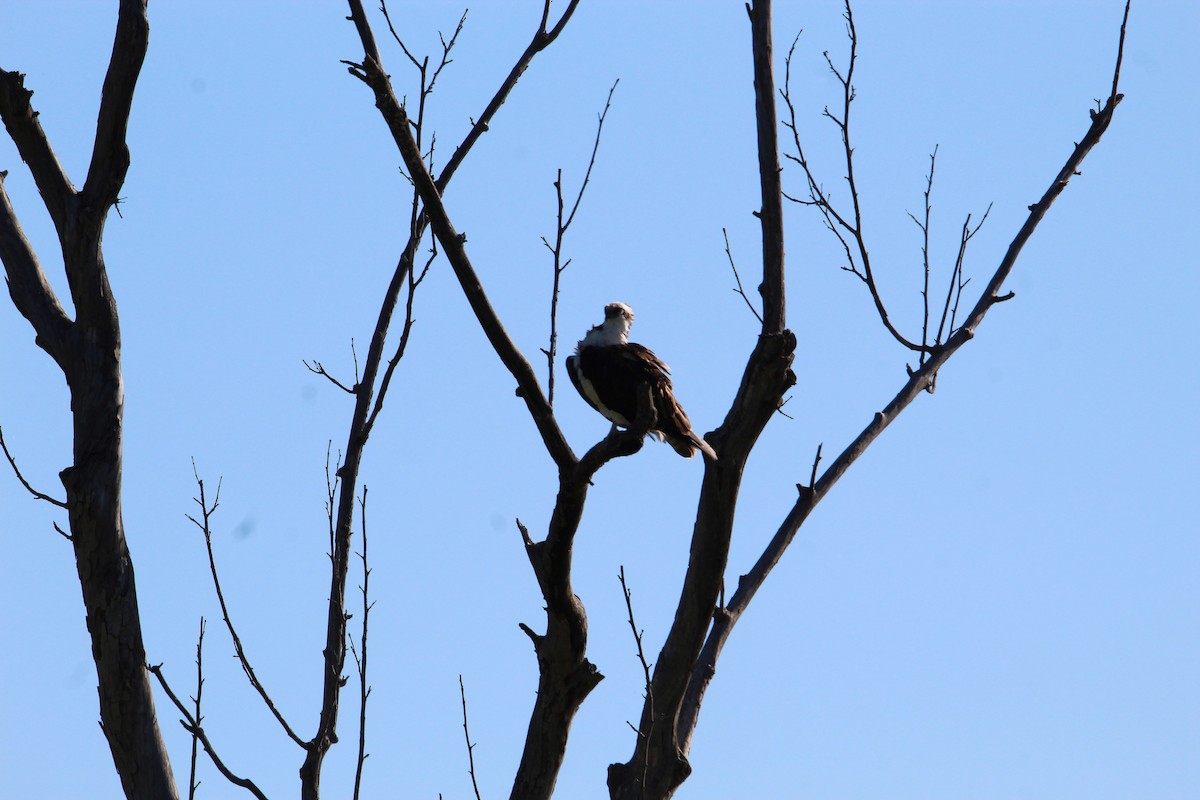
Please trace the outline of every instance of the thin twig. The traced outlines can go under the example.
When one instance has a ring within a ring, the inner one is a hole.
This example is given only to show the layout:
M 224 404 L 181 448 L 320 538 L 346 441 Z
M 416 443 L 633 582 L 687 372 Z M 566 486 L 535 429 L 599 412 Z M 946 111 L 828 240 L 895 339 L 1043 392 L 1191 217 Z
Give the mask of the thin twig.
M 12 469 L 19 481 L 34 498 L 45 501 L 64 509 L 69 509 L 67 503 L 40 492 L 34 489 L 21 473 L 14 458 L 8 449 L 3 437 L 2 427 L 0 427 L 0 446 Z
M 436 237 L 431 242 L 429 257 L 419 275 L 414 278 L 412 269 L 407 272 L 407 293 L 405 307 L 405 316 L 400 339 L 393 357 L 389 361 L 384 373 L 371 413 L 364 426 L 365 432 L 369 435 L 382 408 L 394 373 L 399 363 L 405 354 L 415 322 L 413 314 L 416 291 L 428 273 L 438 254 Z M 413 235 L 416 236 L 417 232 L 414 228 Z
M 355 389 L 346 386 L 328 372 L 321 362 L 314 360 L 311 364 L 306 360 L 301 361 L 309 371 L 324 377 L 334 385 L 348 394 L 355 395 Z M 357 372 L 357 364 L 356 366 L 356 374 Z
M 335 544 L 336 522 L 335 515 L 336 511 L 335 501 L 340 480 L 340 469 L 335 466 L 331 471 L 332 447 L 332 440 L 328 440 L 327 445 L 327 451 L 325 463 L 325 471 L 327 487 L 325 508 L 326 508 L 330 541 L 329 557 L 333 557 Z M 338 461 L 342 458 L 339 450 Z
M 200 622 L 199 633 L 196 650 L 197 686 L 195 695 L 192 699 L 194 703 L 194 720 L 197 727 L 202 724 L 203 720 L 201 709 L 202 692 L 204 683 L 202 661 L 203 644 L 205 629 L 205 620 L 202 615 Z M 194 800 L 196 790 L 201 783 L 196 780 L 199 737 L 193 730 L 190 758 L 189 793 L 189 800 Z
M 465 695 L 465 689 L 462 674 L 459 675 L 460 693 L 462 705 L 464 735 L 466 743 L 469 761 L 469 772 L 476 800 L 481 800 L 480 790 L 477 783 L 473 753 L 474 745 L 471 741 L 469 733 L 467 713 L 467 705 Z
M 763 320 L 762 316 L 754 306 L 744 290 L 744 288 L 732 254 L 727 229 L 723 227 L 722 231 L 725 243 L 725 252 L 734 275 L 737 287 L 734 291 L 741 296 L 752 313 L 761 324 Z
M 548 387 L 547 396 L 548 404 L 553 407 L 555 388 L 555 365 L 557 354 L 557 310 L 560 293 L 561 276 L 570 264 L 571 260 L 562 261 L 563 240 L 575 217 L 590 179 L 597 157 L 602 131 L 619 79 L 609 89 L 604 108 L 598 115 L 598 123 L 590 159 L 583 179 L 571 209 L 564 221 L 564 202 L 562 190 L 562 169 L 558 169 L 554 184 L 557 204 L 557 221 L 555 243 L 552 248 L 544 236 L 541 240 L 553 255 L 553 273 L 550 321 L 549 350 L 543 350 L 548 362 Z
M 923 222 L 910 212 L 908 215 L 922 232 L 922 245 L 921 249 L 923 270 L 922 300 L 923 304 L 922 329 L 922 349 L 918 363 L 923 364 L 927 356 L 925 348 L 928 344 L 930 310 L 929 303 L 929 289 L 931 269 L 930 257 L 931 200 L 932 188 L 935 174 L 938 146 L 936 145 L 930 156 L 930 167 L 927 177 L 924 195 L 924 211 Z
M 980 230 L 990 214 L 993 205 L 989 205 L 978 224 L 971 228 L 971 215 L 967 215 L 960 232 L 960 241 L 955 263 L 950 279 L 947 295 L 944 303 L 942 315 L 935 342 L 940 346 L 946 337 L 953 335 L 955 331 L 954 325 L 962 292 L 970 279 L 964 279 L 964 267 L 966 250 L 969 242 Z
M 360 683 L 360 704 L 358 748 L 353 800 L 358 800 L 360 796 L 361 781 L 364 764 L 369 755 L 365 752 L 367 707 L 371 686 L 367 683 L 368 631 L 369 614 L 373 606 L 369 599 L 369 578 L 371 571 L 368 561 L 367 544 L 367 519 L 366 514 L 367 488 L 364 483 L 360 506 L 362 525 L 362 548 L 360 554 L 363 571 L 363 582 L 360 588 L 362 596 L 362 620 L 360 644 L 360 651 L 355 650 L 352 639 L 350 641 L 351 651 L 355 661 Z
M 618 576 L 622 589 L 628 614 L 628 620 L 636 645 L 638 658 L 643 670 L 645 694 L 645 703 L 648 714 L 649 723 L 646 730 L 641 730 L 628 723 L 633 728 L 640 738 L 648 739 L 652 733 L 656 720 L 654 707 L 652 677 L 650 665 L 646 658 L 643 646 L 643 631 L 639 630 L 635 622 L 630 590 L 626 580 L 624 566 L 621 564 Z M 642 779 L 640 783 L 643 797 L 646 789 L 646 772 L 649 764 L 644 764 Z
M 819 210 L 827 227 L 838 239 L 847 257 L 847 265 L 842 268 L 859 278 L 867 287 L 882 324 L 897 342 L 914 352 L 929 353 L 933 348 L 930 344 L 913 342 L 903 335 L 891 320 L 876 281 L 864 232 L 863 214 L 854 169 L 854 149 L 851 138 L 851 113 L 856 96 L 853 79 L 857 58 L 857 33 L 850 3 L 846 2 L 843 15 L 850 44 L 848 66 L 844 72 L 838 69 L 827 50 L 823 54 L 829 69 L 841 85 L 842 92 L 840 117 L 827 107 L 822 112 L 837 128 L 841 141 L 851 208 L 848 214 L 840 213 L 816 178 L 807 160 L 800 140 L 795 111 L 790 92 L 790 65 L 796 45 L 794 41 L 785 61 L 785 83 L 781 95 L 789 110 L 789 119 L 783 124 L 792 134 L 796 155 L 788 154 L 786 158 L 800 165 L 805 175 L 810 195 L 810 201 L 799 201 L 789 196 L 792 201 L 814 206 Z
M 219 579 L 212 542 L 210 518 L 219 506 L 220 480 L 212 505 L 207 504 L 204 481 L 200 478 L 193 462 L 194 473 L 199 489 L 199 497 L 194 499 L 201 509 L 202 520 L 199 521 L 190 515 L 185 516 L 203 532 L 211 574 L 224 621 L 234 643 L 236 656 L 248 679 L 287 734 L 299 746 L 307 750 L 308 744 L 297 735 L 278 709 L 269 694 L 256 675 L 230 617 Z

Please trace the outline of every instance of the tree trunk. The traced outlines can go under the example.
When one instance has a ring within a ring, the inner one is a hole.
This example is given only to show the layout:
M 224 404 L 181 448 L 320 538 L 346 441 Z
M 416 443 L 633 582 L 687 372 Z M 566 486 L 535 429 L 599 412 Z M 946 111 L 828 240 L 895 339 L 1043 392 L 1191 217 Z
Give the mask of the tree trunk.
M 125 539 L 121 511 L 123 388 L 115 302 L 109 293 L 112 327 L 76 331 L 68 380 L 74 421 L 74 464 L 60 474 L 67 493 L 72 537 L 98 679 L 101 721 L 127 798 L 174 798 L 178 796 L 168 756 L 158 726 L 145 658 L 132 563 Z

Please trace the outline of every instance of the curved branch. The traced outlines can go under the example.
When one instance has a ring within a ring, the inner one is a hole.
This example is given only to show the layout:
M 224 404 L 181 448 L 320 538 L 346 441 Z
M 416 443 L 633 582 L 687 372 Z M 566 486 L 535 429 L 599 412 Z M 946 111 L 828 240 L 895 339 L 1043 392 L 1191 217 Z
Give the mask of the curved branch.
M 252 780 L 239 777 L 229 770 L 215 750 L 198 719 L 194 717 L 170 687 L 162 672 L 161 665 L 146 664 L 145 668 L 156 677 L 164 691 L 183 717 L 181 724 L 185 730 L 201 743 L 210 759 L 221 774 L 231 783 L 247 790 L 259 800 L 267 800 L 267 798 Z
M 859 278 L 867 286 L 882 324 L 894 339 L 909 350 L 924 353 L 931 352 L 935 346 L 911 341 L 901 333 L 891 320 L 877 285 L 863 231 L 863 217 L 854 170 L 854 151 L 850 136 L 850 122 L 852 105 L 856 97 L 852 81 L 857 59 L 857 33 L 850 4 L 847 0 L 843 15 L 850 44 L 849 64 L 844 75 L 834 64 L 827 51 L 824 55 L 828 66 L 842 87 L 842 109 L 840 118 L 826 108 L 824 114 L 838 129 L 841 140 L 852 210 L 848 218 L 836 209 L 825 190 L 821 188 L 805 157 L 796 122 L 796 112 L 790 96 L 790 64 L 796 41 L 792 46 L 785 61 L 787 72 L 782 96 L 789 110 L 789 121 L 784 124 L 792 133 L 796 154 L 787 156 L 800 165 L 805 174 L 810 194 L 810 201 L 793 200 L 802 204 L 816 206 L 823 216 L 827 226 L 838 239 L 846 253 L 848 264 L 844 269 Z M 861 271 L 855 260 L 855 250 L 862 266 Z M 853 252 L 847 236 L 855 242 Z
M 3 435 L 2 427 L 0 427 L 0 447 L 19 481 L 32 496 L 36 499 L 42 500 L 64 509 L 68 508 L 66 503 L 36 490 L 32 486 L 24 477 L 20 471 L 14 458 L 8 449 L 5 441 Z

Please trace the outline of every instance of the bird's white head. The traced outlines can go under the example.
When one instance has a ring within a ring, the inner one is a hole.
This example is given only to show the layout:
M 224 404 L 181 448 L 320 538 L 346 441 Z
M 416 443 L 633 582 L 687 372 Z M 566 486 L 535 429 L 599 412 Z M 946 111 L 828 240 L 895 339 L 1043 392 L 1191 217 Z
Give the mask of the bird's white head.
M 627 343 L 629 331 L 634 317 L 634 311 L 627 305 L 618 301 L 605 305 L 605 319 L 603 323 L 590 329 L 586 336 L 579 343 L 580 347 L 587 346 L 609 346 Z

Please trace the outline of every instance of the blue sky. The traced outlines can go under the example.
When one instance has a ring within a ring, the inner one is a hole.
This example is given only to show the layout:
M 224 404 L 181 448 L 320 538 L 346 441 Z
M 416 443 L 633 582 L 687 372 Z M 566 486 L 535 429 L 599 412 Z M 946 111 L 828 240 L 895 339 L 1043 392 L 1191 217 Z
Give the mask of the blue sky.
M 1017 298 L 994 309 L 972 340 L 820 505 L 733 635 L 706 701 L 681 798 L 1184 798 L 1200 784 L 1200 537 L 1189 497 L 1197 472 L 1194 223 L 1198 10 L 1192 3 L 1140 1 L 1133 10 L 1117 119 L 1025 250 L 1009 285 Z M 260 676 L 302 735 L 316 724 L 327 577 L 324 454 L 344 442 L 350 401 L 300 364 L 314 357 L 349 378 L 351 340 L 366 342 L 403 239 L 409 196 L 370 94 L 338 62 L 362 53 L 338 3 L 156 3 L 130 130 L 133 164 L 103 245 L 121 312 L 126 386 L 125 517 L 149 654 L 182 693 L 192 691 L 196 626 L 206 615 L 206 728 L 228 763 L 276 797 L 295 793 L 301 754 L 260 705 L 231 657 L 192 514 L 192 458 L 211 486 L 223 478 L 216 545 L 227 598 Z M 678 395 L 702 432 L 722 419 L 756 334 L 722 252 L 724 226 L 745 279 L 759 255 L 749 31 L 742 4 L 584 2 L 559 42 L 535 62 L 446 193 L 447 205 L 507 329 L 532 361 L 547 341 L 554 170 L 577 187 L 608 87 L 620 78 L 589 192 L 571 233 L 560 317 L 563 355 L 614 299 L 638 311 L 633 334 L 673 366 Z M 544 533 L 556 486 L 552 464 L 446 266 L 439 261 L 418 295 L 415 333 L 364 463 L 375 601 L 366 797 L 470 797 L 456 680 L 465 680 L 480 788 L 489 799 L 508 794 L 536 685 L 536 662 L 518 621 L 540 630 L 545 615 L 512 519 Z M 860 3 L 855 135 L 868 238 L 884 292 L 904 329 L 919 331 L 919 234 L 905 211 L 919 212 L 929 152 L 938 145 L 933 258 L 946 268 L 964 215 L 993 209 L 967 260 L 978 288 L 1087 125 L 1087 111 L 1109 88 L 1121 4 L 1090 2 Z M 0 474 L 0 529 L 9 550 L 0 670 L 6 725 L 0 795 L 118 798 L 120 788 L 98 726 L 94 677 L 71 550 L 50 526 L 64 517 Z M 670 623 L 684 566 L 702 465 L 651 445 L 598 475 L 577 542 L 574 584 L 590 615 L 590 656 L 606 677 L 578 714 L 559 796 L 604 798 L 604 767 L 629 757 L 642 686 L 616 572 L 624 565 L 652 658 Z M 838 247 L 809 210 L 787 208 L 788 322 L 800 339 L 789 419 L 775 418 L 750 463 L 739 507 L 728 579 L 747 570 L 793 501 L 819 443 L 838 453 L 902 385 L 906 355 L 879 325 L 862 284 L 841 271 Z M 0 7 L 0 66 L 25 72 L 42 122 L 71 177 L 83 182 L 116 3 L 49 1 Z M 71 454 L 65 381 L 8 302 L 0 304 L 0 422 L 27 478 L 52 495 Z M 474 8 L 430 108 L 442 164 L 532 34 L 541 4 L 489 2 Z M 839 2 L 781 6 L 774 25 L 779 55 L 803 27 L 792 72 L 801 128 L 827 186 L 842 191 L 836 136 L 819 111 L 837 95 L 820 53 L 845 54 Z M 23 223 L 56 286 L 64 287 L 53 231 L 16 150 L 0 139 L 0 168 Z M 434 53 L 462 10 L 447 3 L 396 4 L 393 13 L 412 50 Z M 577 453 L 602 437 L 608 426 L 561 381 L 555 409 Z M 345 695 L 340 744 L 326 761 L 325 791 L 347 797 L 353 778 L 353 702 Z M 182 787 L 190 741 L 161 695 L 158 712 Z M 383 54 L 400 94 L 417 85 L 398 48 L 385 42 Z M 240 795 L 205 764 L 201 797 Z M 785 188 L 803 191 L 798 173 L 785 168 Z

